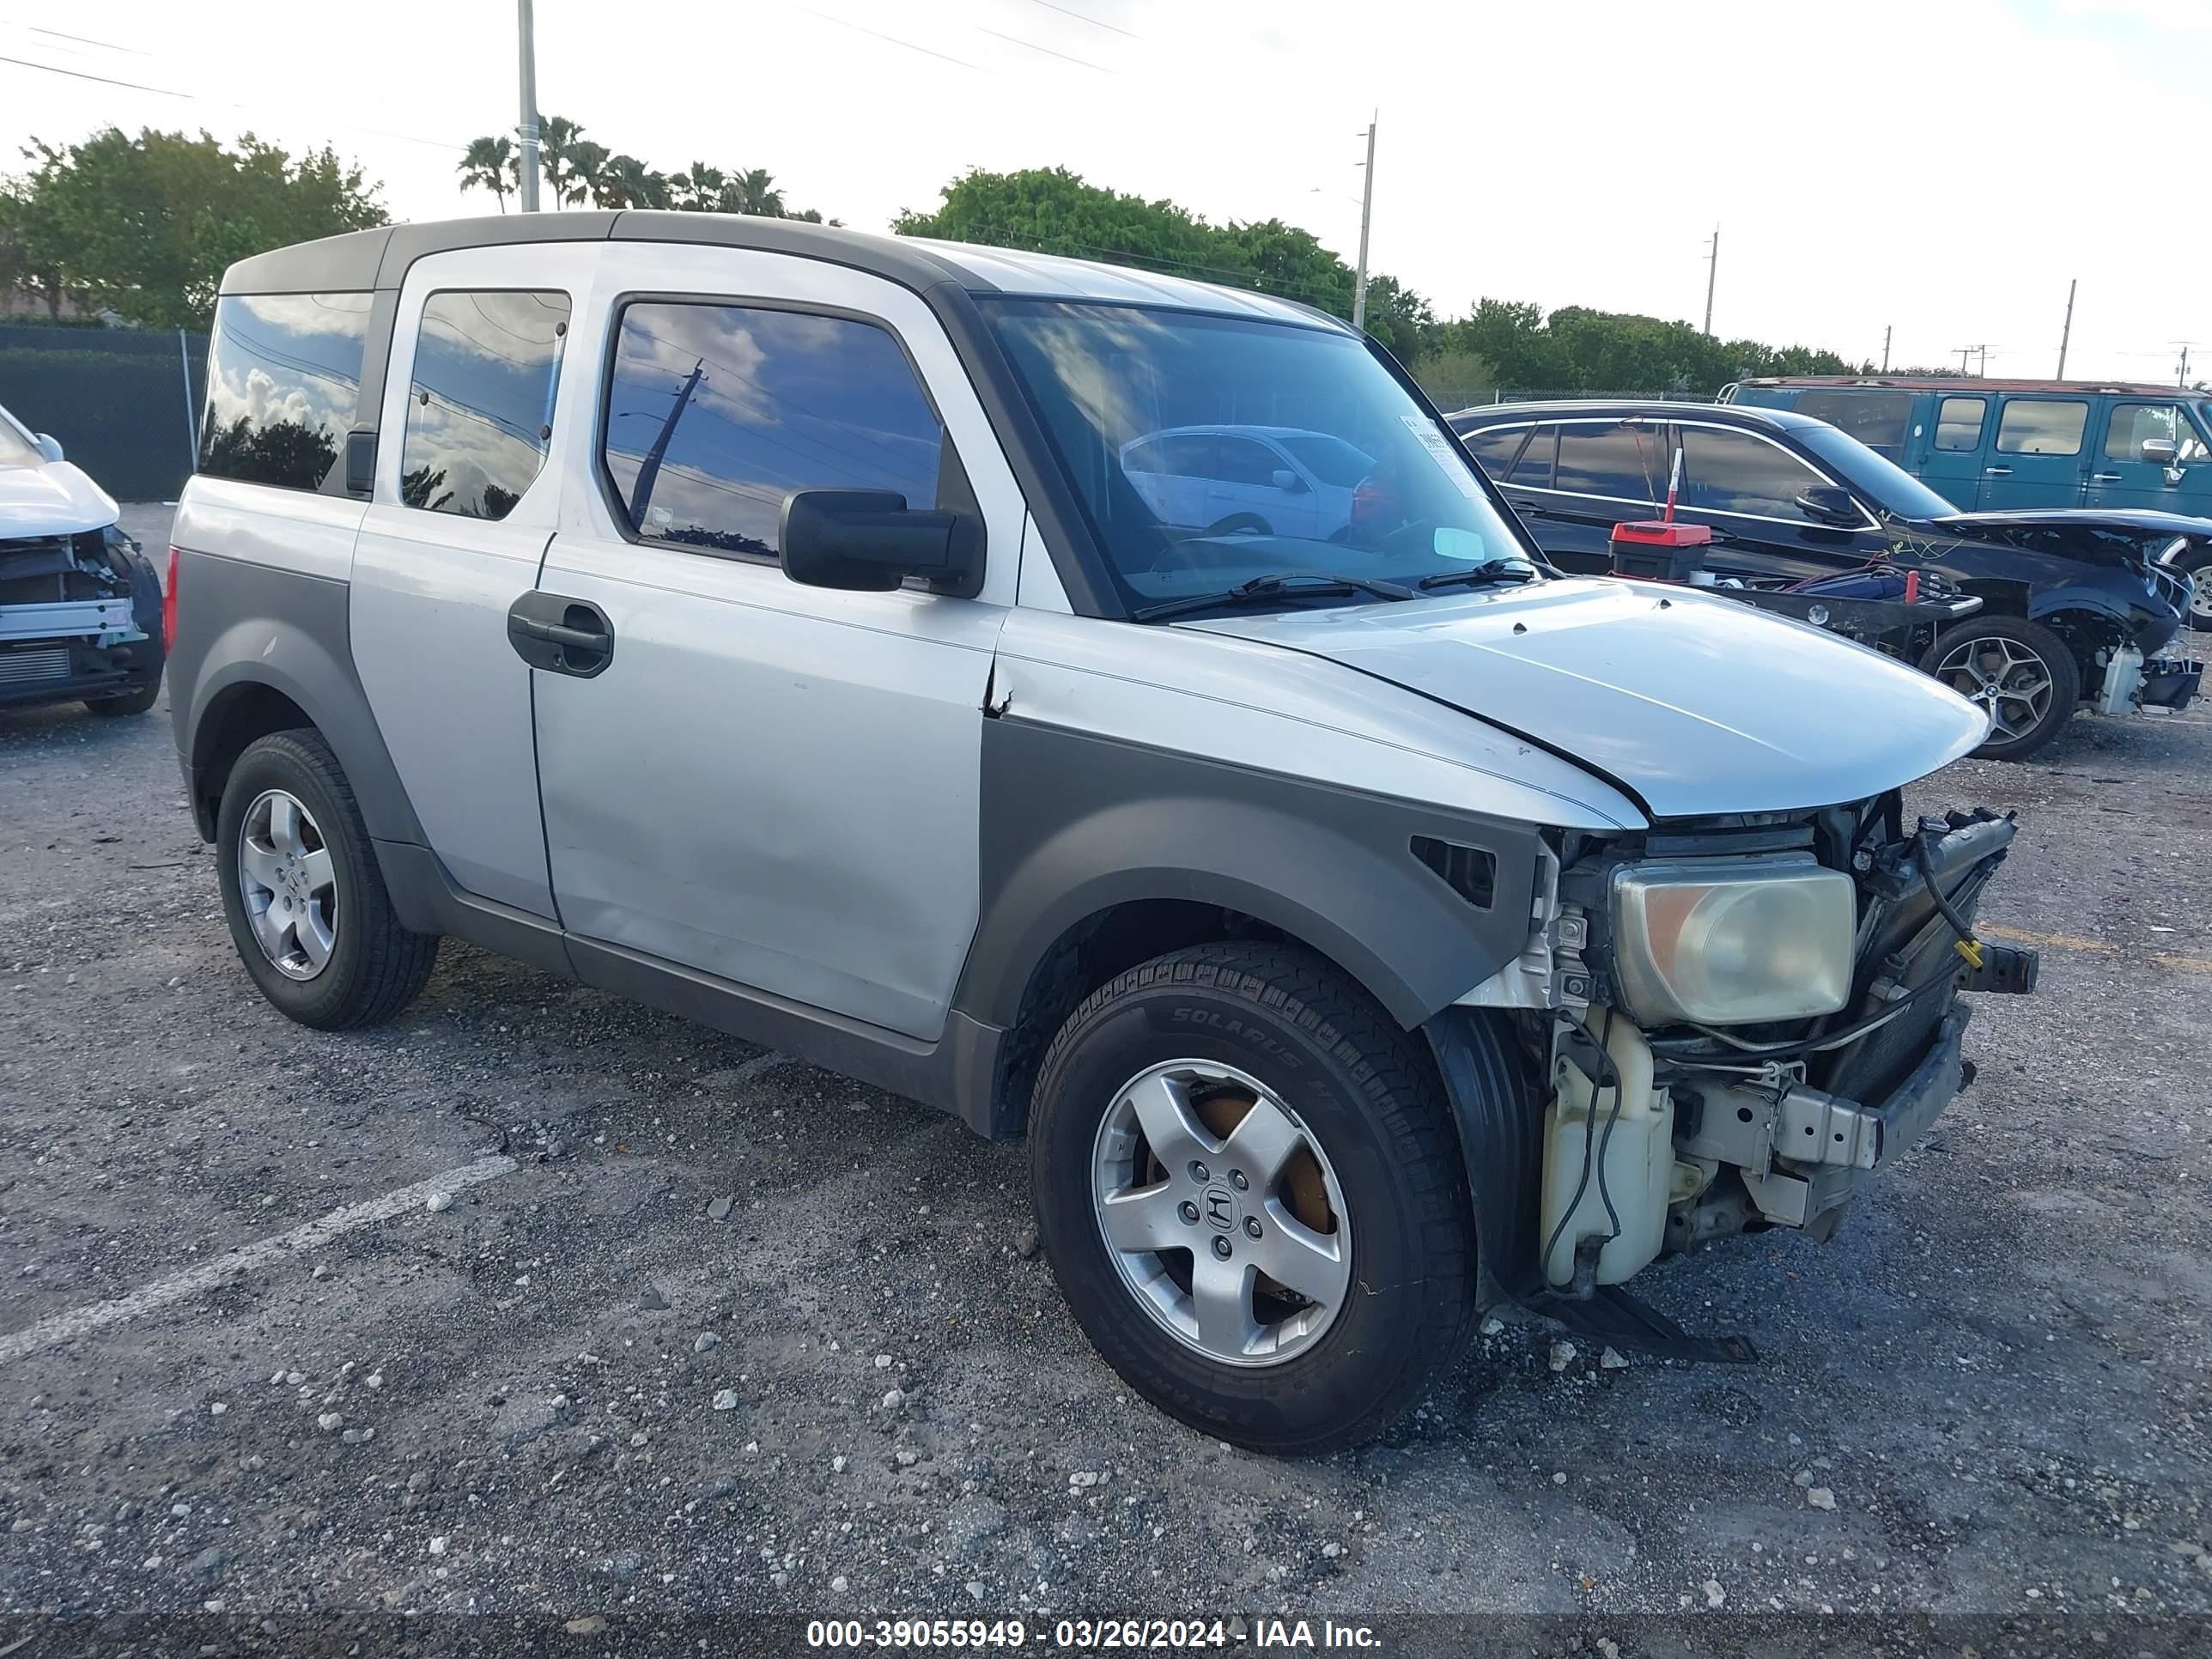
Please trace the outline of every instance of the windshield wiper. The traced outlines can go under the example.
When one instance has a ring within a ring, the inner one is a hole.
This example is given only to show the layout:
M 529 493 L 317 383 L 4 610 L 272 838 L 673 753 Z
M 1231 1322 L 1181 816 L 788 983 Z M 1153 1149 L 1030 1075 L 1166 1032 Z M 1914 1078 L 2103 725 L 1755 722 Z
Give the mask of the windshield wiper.
M 1522 560 L 1501 558 L 1488 560 L 1466 569 L 1439 573 L 1419 579 L 1418 588 L 1427 591 L 1458 585 L 1471 586 L 1513 578 L 1524 581 L 1534 580 L 1539 573 L 1533 565 Z
M 1131 612 L 1132 620 L 1146 621 L 1220 606 L 1247 605 L 1279 597 L 1361 592 L 1396 601 L 1417 598 L 1415 591 L 1401 584 L 1371 578 L 1319 572 L 1290 572 L 1259 576 L 1219 592 L 1184 597 L 1141 607 Z

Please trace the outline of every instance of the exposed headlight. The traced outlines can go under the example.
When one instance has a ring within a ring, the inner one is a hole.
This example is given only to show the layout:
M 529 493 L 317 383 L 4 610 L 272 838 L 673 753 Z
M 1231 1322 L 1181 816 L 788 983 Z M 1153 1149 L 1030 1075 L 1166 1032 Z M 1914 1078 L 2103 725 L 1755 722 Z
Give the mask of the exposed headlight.
M 1646 1027 L 1678 1021 L 1725 1024 L 1815 1016 L 1840 1010 L 1850 996 L 1856 915 L 1854 884 L 1847 875 L 1822 867 L 1808 855 L 1684 860 L 1623 866 L 1614 876 L 1612 901 L 1614 966 L 1625 1006 Z

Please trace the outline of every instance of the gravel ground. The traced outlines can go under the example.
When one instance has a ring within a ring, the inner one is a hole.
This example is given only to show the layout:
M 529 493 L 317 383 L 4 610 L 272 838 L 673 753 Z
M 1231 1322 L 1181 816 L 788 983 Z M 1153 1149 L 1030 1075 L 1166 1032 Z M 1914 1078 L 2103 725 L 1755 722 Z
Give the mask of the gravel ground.
M 792 1613 L 2212 1613 L 2208 1051 L 2212 978 L 2212 715 L 2077 723 L 2040 765 L 1960 764 L 1922 787 L 1918 805 L 2018 807 L 2023 831 L 1983 919 L 2046 944 L 2039 997 L 1982 1000 L 1971 1037 L 1980 1079 L 1826 1247 L 1784 1232 L 1715 1245 L 1650 1274 L 1647 1294 L 1688 1325 L 1747 1332 L 1764 1363 L 1726 1370 L 1568 1352 L 1531 1325 L 1491 1326 L 1464 1367 L 1394 1443 L 1316 1462 L 1272 1462 L 1202 1438 L 1136 1401 L 1085 1346 L 1028 1236 L 1024 1148 L 978 1143 L 946 1117 L 697 1028 L 450 943 L 427 993 L 401 1021 L 366 1036 L 306 1031 L 270 1011 L 234 961 L 211 866 L 183 811 L 166 708 L 143 720 L 94 721 L 76 709 L 0 712 L 0 1609 Z M 9 1349 L 6 1336 L 464 1167 L 478 1184 L 269 1253 L 249 1272 L 52 1346 Z M 166 526 L 141 509 L 134 526 L 156 549 Z

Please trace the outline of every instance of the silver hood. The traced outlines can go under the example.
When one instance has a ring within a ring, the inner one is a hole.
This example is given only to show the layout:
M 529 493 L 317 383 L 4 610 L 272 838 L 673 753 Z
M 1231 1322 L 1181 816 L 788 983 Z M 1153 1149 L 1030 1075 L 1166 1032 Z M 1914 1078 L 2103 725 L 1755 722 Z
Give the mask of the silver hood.
M 1260 615 L 1230 615 L 1177 624 L 1320 656 L 1438 700 L 1583 763 L 1638 796 L 1655 817 L 1677 817 L 1816 807 L 1863 799 L 1925 775 L 1977 748 L 1988 732 L 1982 710 L 1917 671 L 1831 634 L 1691 590 L 1601 580 L 1560 580 L 1421 600 Z

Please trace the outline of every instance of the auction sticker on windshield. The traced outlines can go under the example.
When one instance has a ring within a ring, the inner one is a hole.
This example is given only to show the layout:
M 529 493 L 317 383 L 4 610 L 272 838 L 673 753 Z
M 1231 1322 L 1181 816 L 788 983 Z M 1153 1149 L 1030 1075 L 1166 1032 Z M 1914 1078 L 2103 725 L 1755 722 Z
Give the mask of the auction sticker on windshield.
M 1446 437 L 1428 418 L 1417 413 L 1401 413 L 1399 418 L 1453 483 L 1469 499 L 1484 500 L 1484 492 L 1471 474 L 1469 465 L 1458 454 Z

